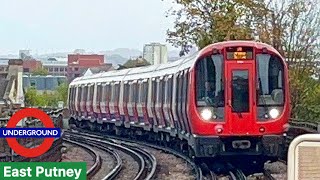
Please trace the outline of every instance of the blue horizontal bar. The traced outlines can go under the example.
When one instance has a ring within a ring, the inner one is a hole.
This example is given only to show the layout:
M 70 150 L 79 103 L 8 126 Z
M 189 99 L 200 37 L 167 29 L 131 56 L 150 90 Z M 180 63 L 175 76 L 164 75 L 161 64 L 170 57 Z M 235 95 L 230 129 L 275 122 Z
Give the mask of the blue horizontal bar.
M 61 137 L 61 132 L 60 128 L 0 128 L 0 138 L 57 138 Z

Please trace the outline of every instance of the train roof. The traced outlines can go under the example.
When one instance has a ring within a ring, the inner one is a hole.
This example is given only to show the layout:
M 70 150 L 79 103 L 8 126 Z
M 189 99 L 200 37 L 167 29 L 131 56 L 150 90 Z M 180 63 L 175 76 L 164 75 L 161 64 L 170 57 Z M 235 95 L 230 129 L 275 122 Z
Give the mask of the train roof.
M 209 45 L 202 49 L 189 56 L 183 57 L 173 62 L 162 64 L 131 68 L 119 70 L 114 70 L 106 72 L 95 74 L 89 76 L 85 76 L 79 77 L 73 80 L 69 85 L 75 85 L 95 83 L 103 82 L 118 81 L 128 81 L 133 80 L 150 78 L 154 77 L 163 76 L 167 74 L 172 74 L 177 72 L 194 66 L 194 64 L 198 58 L 212 50 L 212 48 L 222 49 L 226 47 L 235 46 L 251 46 L 260 49 L 264 47 L 273 52 L 281 56 L 278 51 L 271 46 L 267 44 L 259 42 L 251 41 L 226 41 L 224 42 L 220 42 Z

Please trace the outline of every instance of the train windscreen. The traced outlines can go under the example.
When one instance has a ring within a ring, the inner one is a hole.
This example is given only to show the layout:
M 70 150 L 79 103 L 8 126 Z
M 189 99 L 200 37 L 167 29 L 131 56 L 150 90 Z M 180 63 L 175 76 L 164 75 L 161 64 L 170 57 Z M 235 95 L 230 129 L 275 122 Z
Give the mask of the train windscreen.
M 197 75 L 196 79 L 197 85 L 196 83 L 197 93 L 197 106 L 201 106 L 224 107 L 224 96 L 223 73 L 223 56 L 221 55 L 212 55 L 214 56 L 209 56 L 199 60 L 197 63 L 196 68 Z
M 282 106 L 284 103 L 284 66 L 282 60 L 277 57 L 273 55 L 267 54 L 258 54 L 256 59 L 257 63 L 257 74 L 258 82 L 257 87 L 258 95 L 258 106 Z

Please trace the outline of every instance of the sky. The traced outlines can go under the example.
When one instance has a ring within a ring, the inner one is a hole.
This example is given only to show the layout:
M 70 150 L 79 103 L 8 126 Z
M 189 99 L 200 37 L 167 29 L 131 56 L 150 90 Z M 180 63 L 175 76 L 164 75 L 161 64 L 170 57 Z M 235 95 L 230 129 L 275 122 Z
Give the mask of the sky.
M 42 54 L 56 52 L 69 52 L 75 49 L 83 49 L 94 52 L 119 48 L 132 48 L 142 50 L 144 44 L 151 42 L 155 42 L 166 43 L 166 30 L 173 27 L 173 17 L 166 18 L 165 13 L 172 6 L 171 1 L 153 0 L 1 0 L 0 21 L 0 55 L 7 54 L 18 54 L 19 49 L 31 49 L 33 53 Z M 175 49 L 168 44 L 169 51 Z

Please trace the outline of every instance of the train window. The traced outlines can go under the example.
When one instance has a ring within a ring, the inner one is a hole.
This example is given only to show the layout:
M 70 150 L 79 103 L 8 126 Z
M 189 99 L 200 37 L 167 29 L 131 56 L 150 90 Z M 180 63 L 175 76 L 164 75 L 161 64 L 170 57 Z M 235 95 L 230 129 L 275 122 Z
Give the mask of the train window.
M 143 86 L 142 90 L 143 94 L 142 102 L 147 103 L 148 91 L 148 80 L 143 82 Z
M 154 103 L 156 99 L 156 96 L 157 92 L 156 94 L 157 88 L 157 83 L 155 79 L 153 79 L 152 82 L 152 102 Z
M 138 98 L 138 103 L 141 103 L 143 98 L 143 91 L 142 93 L 143 86 L 143 82 L 138 82 L 138 92 L 140 92 Z
M 138 95 L 135 89 L 136 89 L 136 83 L 133 82 L 131 83 L 130 84 L 129 100 L 130 103 L 136 102 L 137 95 Z
M 90 88 L 89 93 L 89 101 L 93 101 L 94 91 L 94 87 L 95 86 L 91 85 L 88 87 Z
M 78 102 L 80 102 L 82 97 L 82 87 L 80 87 L 82 86 L 78 87 L 78 91 L 77 98 Z
M 221 55 L 212 55 L 214 56 L 209 56 L 199 60 L 196 65 L 196 84 L 197 102 L 197 106 L 206 106 L 223 107 L 225 99 L 224 96 L 223 73 L 223 56 Z
M 102 99 L 101 100 L 102 102 L 106 102 L 107 95 L 106 92 L 106 85 L 104 85 L 106 84 L 102 85 L 101 89 L 101 93 Z
M 165 103 L 167 104 L 171 104 L 172 98 L 172 91 L 173 81 L 172 77 L 169 77 L 166 82 L 166 90 Z
M 89 92 L 85 94 L 87 101 L 90 101 L 91 85 L 88 85 L 87 88 L 88 89 L 87 92 Z
M 72 99 L 72 97 L 73 87 L 70 87 L 69 90 L 68 101 L 69 103 Z
M 158 103 L 162 103 L 163 96 L 164 90 L 163 80 L 161 78 L 158 83 L 157 90 L 157 97 L 156 102 Z
M 107 102 L 110 102 L 112 91 L 113 88 L 112 88 L 111 84 L 107 84 L 106 87 L 106 91 L 105 89 L 106 93 L 106 97 L 105 97 Z
M 129 89 L 130 87 L 128 83 L 125 83 L 124 86 L 124 90 L 123 101 L 127 103 L 129 100 Z
M 89 87 L 85 85 L 83 88 L 82 97 L 82 101 L 85 101 L 86 103 L 87 100 L 88 88 Z
M 148 89 L 148 81 L 143 81 L 140 83 L 139 96 L 139 103 L 147 103 Z
M 232 112 L 240 112 L 238 113 L 245 112 L 249 112 L 249 71 L 247 70 L 235 70 L 233 71 L 232 72 Z
M 112 89 L 111 102 L 114 102 L 115 103 L 119 101 L 119 94 L 120 88 L 119 90 L 120 85 L 117 83 L 118 84 L 114 84 Z
M 100 102 L 101 96 L 101 88 L 100 90 L 101 86 L 99 83 L 97 86 L 96 100 L 98 102 Z
M 114 102 L 116 98 L 116 87 L 114 83 L 112 86 L 111 84 L 111 91 L 110 102 Z
M 266 106 L 283 105 L 284 101 L 284 65 L 281 59 L 273 55 L 267 54 L 261 54 L 257 55 L 257 72 L 258 79 L 257 83 L 258 105 L 261 106 Z

